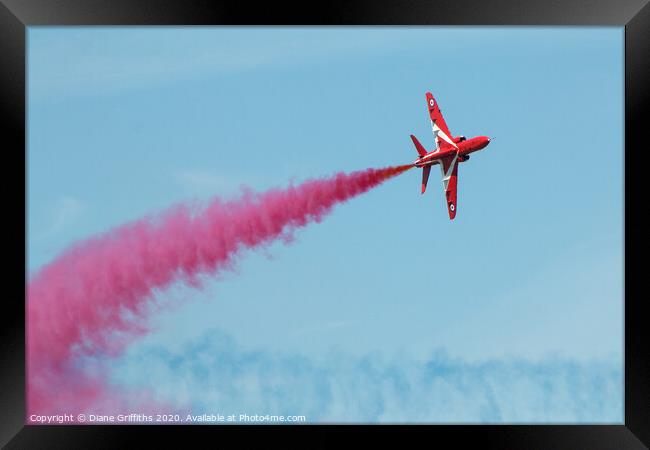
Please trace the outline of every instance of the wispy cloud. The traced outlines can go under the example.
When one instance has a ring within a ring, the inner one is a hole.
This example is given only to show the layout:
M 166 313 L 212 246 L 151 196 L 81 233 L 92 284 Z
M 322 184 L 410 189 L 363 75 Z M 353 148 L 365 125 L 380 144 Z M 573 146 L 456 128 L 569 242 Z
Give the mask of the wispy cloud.
M 46 226 L 35 235 L 36 239 L 42 239 L 49 238 L 62 232 L 79 218 L 85 206 L 78 198 L 71 196 L 62 196 L 56 200 L 49 220 Z
M 238 72 L 263 67 L 285 67 L 342 57 L 362 51 L 374 50 L 384 52 L 395 44 L 395 39 L 404 39 L 404 35 L 393 35 L 376 30 L 361 34 L 352 29 L 325 30 L 253 28 L 247 29 L 198 28 L 194 29 L 123 29 L 117 34 L 114 29 L 70 29 L 34 28 L 29 31 L 29 91 L 31 100 L 60 95 L 71 95 L 102 91 L 118 91 L 208 75 Z
M 451 357 L 442 351 L 436 352 L 427 361 L 419 362 L 404 357 L 388 360 L 375 355 L 357 358 L 336 354 L 320 362 L 300 355 L 278 354 L 266 351 L 244 351 L 228 336 L 215 330 L 201 339 L 176 350 L 143 344 L 133 346 L 121 360 L 112 363 L 112 380 L 118 389 L 151 388 L 158 401 L 187 406 L 195 413 L 305 415 L 310 422 L 457 423 L 622 423 L 622 370 L 618 364 L 602 361 L 578 362 L 556 357 L 534 362 L 523 359 L 503 358 L 474 363 Z

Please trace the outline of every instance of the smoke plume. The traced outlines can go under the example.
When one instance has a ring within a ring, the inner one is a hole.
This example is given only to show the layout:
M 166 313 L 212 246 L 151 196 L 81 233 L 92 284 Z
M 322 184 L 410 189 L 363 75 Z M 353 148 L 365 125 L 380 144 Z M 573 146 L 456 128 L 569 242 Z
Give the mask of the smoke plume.
M 295 229 L 320 220 L 334 205 L 348 200 L 409 169 L 409 165 L 339 174 L 329 178 L 309 180 L 298 185 L 257 194 L 248 192 L 238 198 L 227 201 L 216 199 L 197 212 L 184 204 L 160 214 L 121 226 L 102 235 L 76 244 L 40 270 L 29 282 L 27 288 L 27 327 L 28 411 L 40 414 L 82 410 L 100 403 L 107 409 L 118 407 L 122 403 L 107 392 L 101 374 L 89 375 L 87 370 L 77 366 L 79 357 L 90 355 L 116 355 L 139 334 L 146 333 L 146 307 L 154 292 L 179 281 L 198 285 L 198 275 L 214 273 L 232 264 L 232 258 L 239 250 L 259 246 L 278 238 L 289 238 Z M 147 404 L 147 398 L 139 398 L 140 405 Z

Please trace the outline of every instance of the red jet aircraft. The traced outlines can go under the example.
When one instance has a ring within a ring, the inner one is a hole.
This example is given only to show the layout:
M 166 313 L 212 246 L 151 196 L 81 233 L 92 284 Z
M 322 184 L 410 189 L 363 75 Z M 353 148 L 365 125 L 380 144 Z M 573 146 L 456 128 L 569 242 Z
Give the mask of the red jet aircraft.
M 426 99 L 432 126 L 436 147 L 433 151 L 427 152 L 414 135 L 410 136 L 420 156 L 413 164 L 423 169 L 422 176 L 422 195 L 425 191 L 430 172 L 432 166 L 437 164 L 441 167 L 443 186 L 445 192 L 449 215 L 452 221 L 456 214 L 457 182 L 458 164 L 470 159 L 470 153 L 483 149 L 490 143 L 490 138 L 486 136 L 479 136 L 468 139 L 461 135 L 453 138 L 447 126 L 437 103 L 431 93 L 427 91 Z

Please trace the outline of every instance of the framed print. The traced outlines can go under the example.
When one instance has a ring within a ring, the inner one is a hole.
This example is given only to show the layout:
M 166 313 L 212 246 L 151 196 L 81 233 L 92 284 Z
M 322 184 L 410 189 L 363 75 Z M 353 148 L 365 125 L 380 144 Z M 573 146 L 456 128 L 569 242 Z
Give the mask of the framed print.
M 10 242 L 23 266 L 9 259 L 7 281 L 25 294 L 8 294 L 3 337 L 2 443 L 9 448 L 127 447 L 137 435 L 165 441 L 206 433 L 317 434 L 333 443 L 359 430 L 373 434 L 507 448 L 643 448 L 648 445 L 648 354 L 635 259 L 639 230 L 630 219 L 643 203 L 637 148 L 643 149 L 647 88 L 650 8 L 645 1 L 546 4 L 447 2 L 352 2 L 309 9 L 274 3 L 263 11 L 233 2 L 138 1 L 134 2 L 1 0 L 2 99 L 7 161 L 6 198 L 24 188 L 22 207 L 7 208 Z

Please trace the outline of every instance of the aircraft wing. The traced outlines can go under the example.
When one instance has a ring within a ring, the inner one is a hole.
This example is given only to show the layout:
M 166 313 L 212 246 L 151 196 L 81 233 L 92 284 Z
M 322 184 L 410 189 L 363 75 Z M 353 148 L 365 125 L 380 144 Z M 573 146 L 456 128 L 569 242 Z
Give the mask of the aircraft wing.
M 442 159 L 440 164 L 442 175 L 442 180 L 445 193 L 449 216 L 452 221 L 455 218 L 457 206 L 457 189 L 458 163 L 458 155 L 454 154 L 453 156 L 448 156 Z
M 458 148 L 456 144 L 453 141 L 451 133 L 448 128 L 437 102 L 431 93 L 427 91 L 426 96 L 427 104 L 431 121 L 434 136 L 436 144 L 436 148 L 441 148 L 450 147 Z

